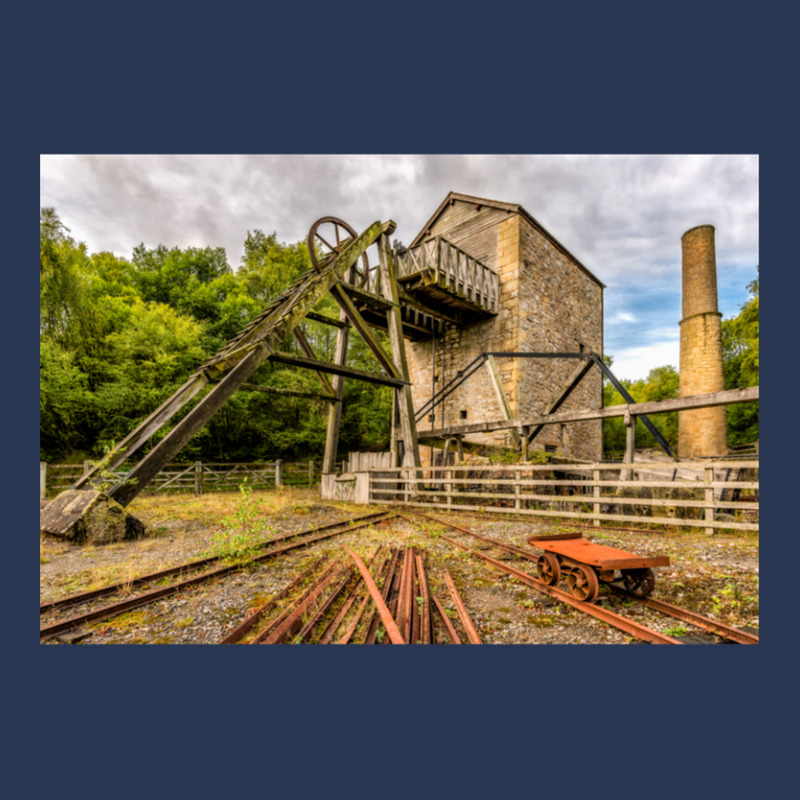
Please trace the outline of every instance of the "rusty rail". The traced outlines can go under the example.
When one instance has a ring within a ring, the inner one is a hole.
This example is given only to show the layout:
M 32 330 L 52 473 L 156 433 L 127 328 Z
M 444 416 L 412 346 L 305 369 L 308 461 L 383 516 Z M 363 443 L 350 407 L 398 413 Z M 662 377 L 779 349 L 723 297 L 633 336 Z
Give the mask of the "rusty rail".
M 651 597 L 639 598 L 631 595 L 613 584 L 606 584 L 613 591 L 661 613 L 686 622 L 709 632 L 715 633 L 722 637 L 741 644 L 759 644 L 759 636 L 709 618 L 696 612 L 681 608 Z M 445 525 L 454 529 L 492 544 L 499 548 L 518 555 L 526 559 L 534 562 L 538 561 L 538 555 L 517 547 L 437 518 L 414 511 L 417 516 Z M 408 519 L 403 514 L 401 518 Z
M 445 571 L 445 578 L 447 587 L 467 636 L 468 640 L 471 644 L 482 644 L 481 639 L 469 615 L 464 602 L 449 571 Z
M 167 569 L 137 577 L 132 580 L 68 596 L 68 597 L 40 604 L 40 614 L 113 594 L 154 581 L 197 570 L 203 567 L 224 560 L 223 556 L 212 556 L 205 558 L 191 561 Z M 336 522 L 295 533 L 287 534 L 270 539 L 257 546 L 253 552 L 257 552 L 277 543 L 328 530 L 344 525 L 350 526 L 353 522 L 380 522 L 393 516 L 387 512 L 379 512 Z
M 362 575 L 366 585 L 390 639 L 393 644 L 402 644 L 406 643 L 395 621 L 389 611 L 374 580 L 361 559 L 356 553 L 349 548 L 345 548 L 348 553 L 355 563 Z
M 528 574 L 472 549 L 461 543 L 440 533 L 439 537 L 468 552 L 518 580 L 528 586 L 557 599 L 646 642 L 665 644 L 682 644 L 678 640 L 660 633 L 606 609 L 578 600 L 565 592 L 546 585 L 533 578 Z M 420 515 L 449 527 L 451 523 Z
M 79 627 L 84 624 L 112 618 L 126 612 L 157 601 L 178 593 L 188 587 L 216 578 L 223 577 L 243 569 L 248 566 L 337 535 L 348 532 L 373 524 L 377 520 L 371 519 L 358 525 L 350 525 L 347 521 L 338 523 L 332 527 L 348 526 L 344 529 L 320 534 L 296 543 L 277 548 L 239 563 L 218 568 L 189 578 L 169 586 L 149 591 L 131 598 L 40 627 L 40 642 Z M 296 538 L 309 532 L 305 531 L 300 534 L 287 535 L 284 539 Z M 380 520 L 391 518 L 396 515 L 389 515 Z M 368 515 L 371 517 L 384 515 Z

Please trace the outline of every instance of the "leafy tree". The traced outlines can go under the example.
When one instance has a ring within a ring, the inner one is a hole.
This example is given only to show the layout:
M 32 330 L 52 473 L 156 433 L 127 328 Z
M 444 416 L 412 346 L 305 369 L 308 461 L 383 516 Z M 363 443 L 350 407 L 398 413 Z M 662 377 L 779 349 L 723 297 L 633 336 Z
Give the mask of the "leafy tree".
M 739 314 L 735 317 L 722 321 L 722 338 L 724 381 L 725 389 L 745 388 L 759 384 L 759 282 L 757 278 L 747 286 L 751 298 L 741 306 Z M 728 406 L 728 445 L 734 447 L 757 442 L 759 434 L 758 425 L 759 418 L 758 403 L 746 403 Z
M 87 378 L 76 365 L 72 354 L 62 346 L 48 338 L 42 338 L 40 345 L 40 459 L 51 460 L 69 455 L 72 451 L 83 446 L 81 431 L 92 408 L 91 397 L 86 389 Z
M 203 323 L 203 343 L 207 353 L 215 352 L 247 323 L 259 309 L 258 303 L 248 296 L 242 284 L 228 264 L 224 248 L 168 248 L 161 244 L 150 250 L 140 243 L 133 251 L 134 281 L 141 299 L 168 305 L 181 314 Z
M 81 317 L 85 310 L 83 271 L 87 261 L 86 247 L 82 244 L 78 244 L 67 234 L 68 230 L 63 224 L 53 208 L 41 208 L 40 213 L 40 335 L 67 346 L 74 341 L 79 332 Z
M 244 253 L 238 275 L 248 295 L 259 302 L 261 307 L 265 307 L 287 287 L 311 268 L 307 245 L 301 242 L 291 245 L 278 242 L 276 232 L 266 235 L 260 230 L 256 229 L 252 233 L 248 230 L 244 245 Z
M 663 366 L 652 369 L 646 378 L 637 381 L 619 380 L 636 402 L 646 402 L 677 398 L 679 393 L 679 374 L 673 366 Z M 604 451 L 606 457 L 618 457 L 624 453 L 626 444 L 626 432 L 623 418 L 611 418 L 603 421 Z M 677 411 L 650 416 L 649 419 L 673 449 L 677 449 L 678 427 L 678 418 Z M 635 448 L 640 449 L 651 449 L 660 447 L 655 438 L 642 424 L 637 422 L 635 434 Z M 626 402 L 608 381 L 603 384 L 604 406 L 618 405 Z

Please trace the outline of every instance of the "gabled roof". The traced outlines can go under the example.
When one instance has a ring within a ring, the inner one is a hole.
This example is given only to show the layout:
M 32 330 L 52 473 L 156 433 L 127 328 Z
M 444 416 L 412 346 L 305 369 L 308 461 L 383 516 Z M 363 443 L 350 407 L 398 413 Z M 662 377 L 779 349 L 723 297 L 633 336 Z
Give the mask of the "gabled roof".
M 517 213 L 524 217 L 530 224 L 551 241 L 554 246 L 561 251 L 602 288 L 606 288 L 604 284 L 550 233 L 528 212 L 520 205 L 462 194 L 451 191 L 425 224 L 420 232 L 410 244 L 409 248 L 413 247 L 420 243 L 438 218 L 453 201 L 460 201 L 473 204 L 507 211 L 511 213 Z

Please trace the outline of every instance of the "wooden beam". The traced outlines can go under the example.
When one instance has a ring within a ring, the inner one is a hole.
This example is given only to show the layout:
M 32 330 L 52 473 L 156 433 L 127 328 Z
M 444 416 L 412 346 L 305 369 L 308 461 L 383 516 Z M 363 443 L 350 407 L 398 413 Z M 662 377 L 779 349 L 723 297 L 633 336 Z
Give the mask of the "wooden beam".
M 503 418 L 509 420 L 513 419 L 513 416 L 509 400 L 505 391 L 497 364 L 493 355 L 488 355 L 485 361 L 486 367 L 498 401 Z M 521 441 L 521 437 L 518 429 L 512 429 L 512 439 L 515 447 L 520 447 Z
M 344 376 L 336 375 L 333 380 L 335 399 L 329 410 L 325 447 L 322 470 L 325 475 L 335 473 L 335 468 L 343 401 Z M 346 365 L 349 337 L 349 326 L 344 311 L 340 310 L 339 317 L 344 326 L 338 330 L 335 354 L 335 363 L 342 368 Z
M 313 312 L 310 312 L 306 315 L 306 319 L 318 322 L 327 325 L 336 327 L 340 329 L 346 327 L 346 322 L 330 317 Z
M 631 404 L 622 404 L 599 409 L 584 409 L 561 412 L 546 416 L 542 415 L 526 419 L 496 420 L 419 432 L 419 438 L 445 438 L 449 436 L 517 428 L 521 425 L 541 425 L 621 417 L 628 413 L 636 416 L 716 406 L 759 401 L 759 386 L 738 389 L 659 401 Z
M 397 453 L 397 466 L 403 466 L 404 454 L 410 453 L 414 467 L 420 467 L 421 463 L 412 394 L 404 342 L 402 316 L 400 308 L 396 276 L 389 235 L 385 233 L 378 238 L 379 263 L 381 286 L 385 297 L 393 306 L 386 311 L 387 324 L 392 350 L 392 354 L 400 376 L 404 379 L 404 383 L 395 390 L 396 406 L 399 410 L 399 432 L 403 446 L 402 451 L 396 446 L 391 449 Z
M 299 327 L 294 329 L 293 333 L 294 337 L 307 357 L 316 360 L 316 357 L 312 347 Z M 330 381 L 323 372 L 317 371 L 316 373 L 325 393 L 331 396 L 335 394 L 334 389 Z
M 210 380 L 204 372 L 198 372 L 193 375 L 176 391 L 130 433 L 104 458 L 77 481 L 72 488 L 79 489 L 89 484 L 100 470 L 111 472 L 118 467 L 133 454 L 179 410 L 202 389 L 209 384 Z
M 270 387 L 258 384 L 248 383 L 243 383 L 240 389 L 246 391 L 253 391 L 283 396 L 289 396 L 310 399 L 321 399 L 332 403 L 336 398 L 332 395 L 310 392 L 304 392 Z
M 379 310 L 383 311 L 391 307 L 391 303 L 381 296 L 366 291 L 346 282 L 341 282 L 341 289 L 352 299 L 362 302 L 368 306 L 372 306 Z
M 269 359 L 276 362 L 307 369 L 311 369 L 330 374 L 354 378 L 377 384 L 397 387 L 405 385 L 405 381 L 384 376 L 328 362 L 323 362 L 278 351 L 270 354 Z
M 331 287 L 331 294 L 340 306 L 350 323 L 355 327 L 367 346 L 387 373 L 394 378 L 400 378 L 401 374 L 394 362 L 389 357 L 375 337 L 371 329 L 340 284 Z
M 267 357 L 269 351 L 265 344 L 260 344 L 216 385 L 207 396 L 190 411 L 128 474 L 124 480 L 112 488 L 108 493 L 111 497 L 123 506 L 128 504 L 188 442 L 230 398 L 255 371 Z

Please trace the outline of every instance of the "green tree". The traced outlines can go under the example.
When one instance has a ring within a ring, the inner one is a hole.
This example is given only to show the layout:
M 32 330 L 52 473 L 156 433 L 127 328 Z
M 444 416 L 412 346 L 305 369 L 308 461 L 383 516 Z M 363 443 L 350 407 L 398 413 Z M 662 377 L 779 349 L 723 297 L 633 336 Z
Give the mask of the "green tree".
M 758 385 L 759 381 L 759 282 L 757 278 L 747 286 L 750 297 L 740 308 L 740 313 L 735 317 L 722 321 L 722 338 L 724 381 L 725 389 L 745 388 Z M 751 444 L 758 441 L 759 433 L 759 403 L 745 403 L 728 406 L 728 445 L 733 447 Z
M 646 378 L 635 381 L 619 380 L 636 402 L 649 402 L 677 398 L 679 394 L 679 375 L 675 368 L 669 365 L 652 369 Z M 623 418 L 611 418 L 603 421 L 604 452 L 606 458 L 620 457 L 624 452 L 626 444 L 626 433 Z M 676 411 L 649 416 L 650 420 L 674 451 L 677 447 L 678 431 L 678 415 Z M 637 422 L 635 434 L 635 448 L 640 449 L 660 448 L 654 437 L 641 422 Z M 604 406 L 620 405 L 626 402 L 607 380 L 603 386 Z
M 242 282 L 233 272 L 227 261 L 224 248 L 167 248 L 163 244 L 149 250 L 141 243 L 133 251 L 134 283 L 142 300 L 168 305 L 181 314 L 203 323 L 203 344 L 208 353 L 215 352 L 250 320 L 259 309 L 258 302 L 248 296 Z

